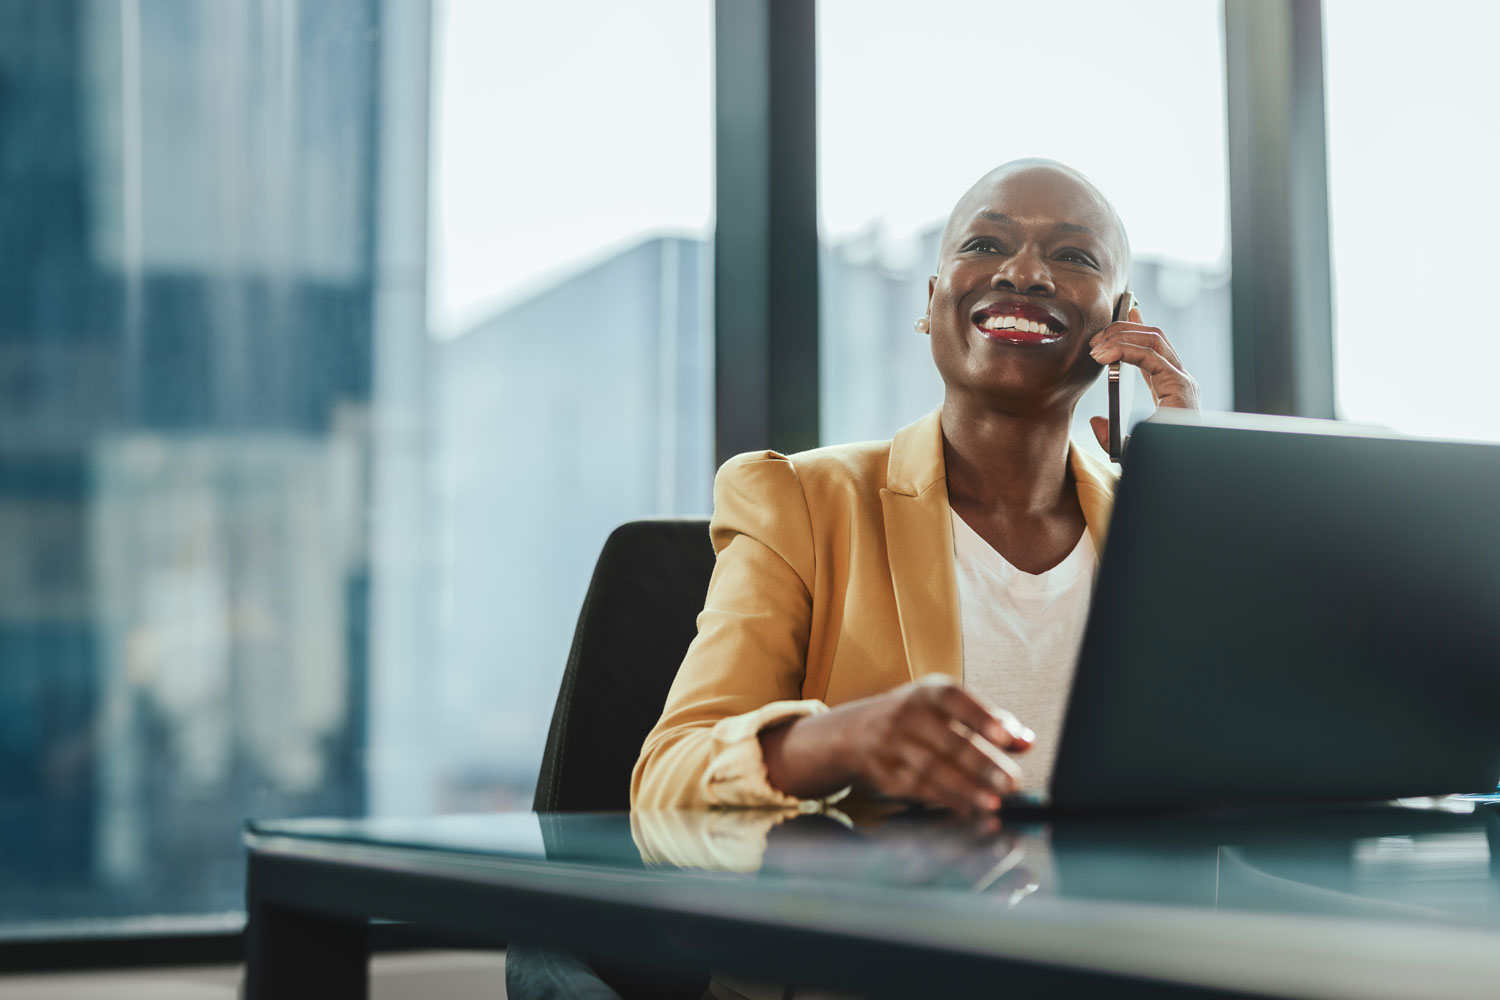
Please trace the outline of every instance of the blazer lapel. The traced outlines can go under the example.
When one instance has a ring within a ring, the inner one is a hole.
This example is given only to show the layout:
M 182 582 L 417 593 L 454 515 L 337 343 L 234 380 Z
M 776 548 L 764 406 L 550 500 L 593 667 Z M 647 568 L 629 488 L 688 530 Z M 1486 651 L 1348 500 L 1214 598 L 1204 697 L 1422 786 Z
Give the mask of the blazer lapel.
M 885 488 L 880 493 L 888 555 L 901 632 L 911 679 L 938 672 L 962 680 L 962 647 L 951 521 L 943 459 L 940 410 L 898 432 L 892 440 Z

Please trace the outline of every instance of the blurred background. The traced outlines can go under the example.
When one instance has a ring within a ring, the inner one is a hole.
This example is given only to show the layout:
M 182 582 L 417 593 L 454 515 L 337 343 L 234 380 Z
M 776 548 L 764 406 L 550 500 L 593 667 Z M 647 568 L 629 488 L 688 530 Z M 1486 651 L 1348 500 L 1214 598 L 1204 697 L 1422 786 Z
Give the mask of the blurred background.
M 119 932 L 232 933 L 242 925 L 241 823 L 249 816 L 401 814 L 528 808 L 575 619 L 601 542 L 620 521 L 657 514 L 705 515 L 728 421 L 725 321 L 714 322 L 726 200 L 724 28 L 709 0 L 506 2 L 464 0 L 0 0 L 0 939 L 33 941 Z M 1287 256 L 1253 233 L 1264 208 L 1233 192 L 1277 190 L 1252 74 L 1225 64 L 1252 25 L 1236 0 L 1069 0 L 1041 5 L 995 0 L 791 0 L 808 16 L 817 87 L 804 96 L 815 139 L 789 148 L 817 195 L 814 318 L 801 349 L 813 361 L 812 420 L 795 435 L 740 439 L 746 448 L 883 438 L 940 402 L 925 338 L 914 333 L 945 212 L 979 174 L 1014 156 L 1051 156 L 1085 171 L 1118 206 L 1135 243 L 1135 292 L 1202 384 L 1205 406 L 1335 415 L 1428 435 L 1500 440 L 1488 352 L 1498 328 L 1485 307 L 1496 260 L 1499 69 L 1483 46 L 1500 32 L 1500 6 L 1481 0 L 1432 0 L 1417 19 L 1392 0 L 1302 1 L 1288 66 L 1292 174 L 1291 226 L 1312 225 L 1313 265 L 1293 245 L 1294 355 L 1312 345 L 1315 405 L 1257 406 L 1291 376 L 1247 365 L 1280 329 L 1254 310 L 1280 294 L 1263 276 Z

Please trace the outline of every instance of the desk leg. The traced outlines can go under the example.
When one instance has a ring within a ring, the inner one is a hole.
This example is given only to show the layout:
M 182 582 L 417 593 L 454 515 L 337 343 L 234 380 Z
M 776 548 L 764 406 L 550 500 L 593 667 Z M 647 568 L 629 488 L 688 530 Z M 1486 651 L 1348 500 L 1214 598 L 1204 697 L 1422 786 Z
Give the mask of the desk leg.
M 369 957 L 367 925 L 267 904 L 251 906 L 246 941 L 246 1000 L 368 1000 Z

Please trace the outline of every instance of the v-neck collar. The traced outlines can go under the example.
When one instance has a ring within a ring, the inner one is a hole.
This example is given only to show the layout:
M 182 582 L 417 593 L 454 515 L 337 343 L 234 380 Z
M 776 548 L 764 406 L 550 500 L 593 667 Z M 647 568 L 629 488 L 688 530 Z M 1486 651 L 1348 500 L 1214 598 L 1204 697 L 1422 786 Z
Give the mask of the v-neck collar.
M 1084 530 L 1070 552 L 1054 566 L 1040 573 L 1030 573 L 1020 569 L 1011 562 L 950 507 L 955 543 L 955 559 L 973 561 L 989 579 L 1001 585 L 1031 594 L 1053 593 L 1069 589 L 1082 575 L 1091 574 L 1098 559 L 1090 532 Z

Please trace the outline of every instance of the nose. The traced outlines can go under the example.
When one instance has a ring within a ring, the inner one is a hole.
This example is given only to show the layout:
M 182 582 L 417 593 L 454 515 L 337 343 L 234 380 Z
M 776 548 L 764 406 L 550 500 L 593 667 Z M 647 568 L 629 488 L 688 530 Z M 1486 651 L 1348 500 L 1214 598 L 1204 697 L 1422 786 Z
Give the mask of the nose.
M 997 289 L 1006 289 L 1020 293 L 1049 296 L 1055 293 L 1055 286 L 1043 256 L 1030 247 L 1022 249 L 1002 259 L 998 264 L 991 280 L 991 287 Z

